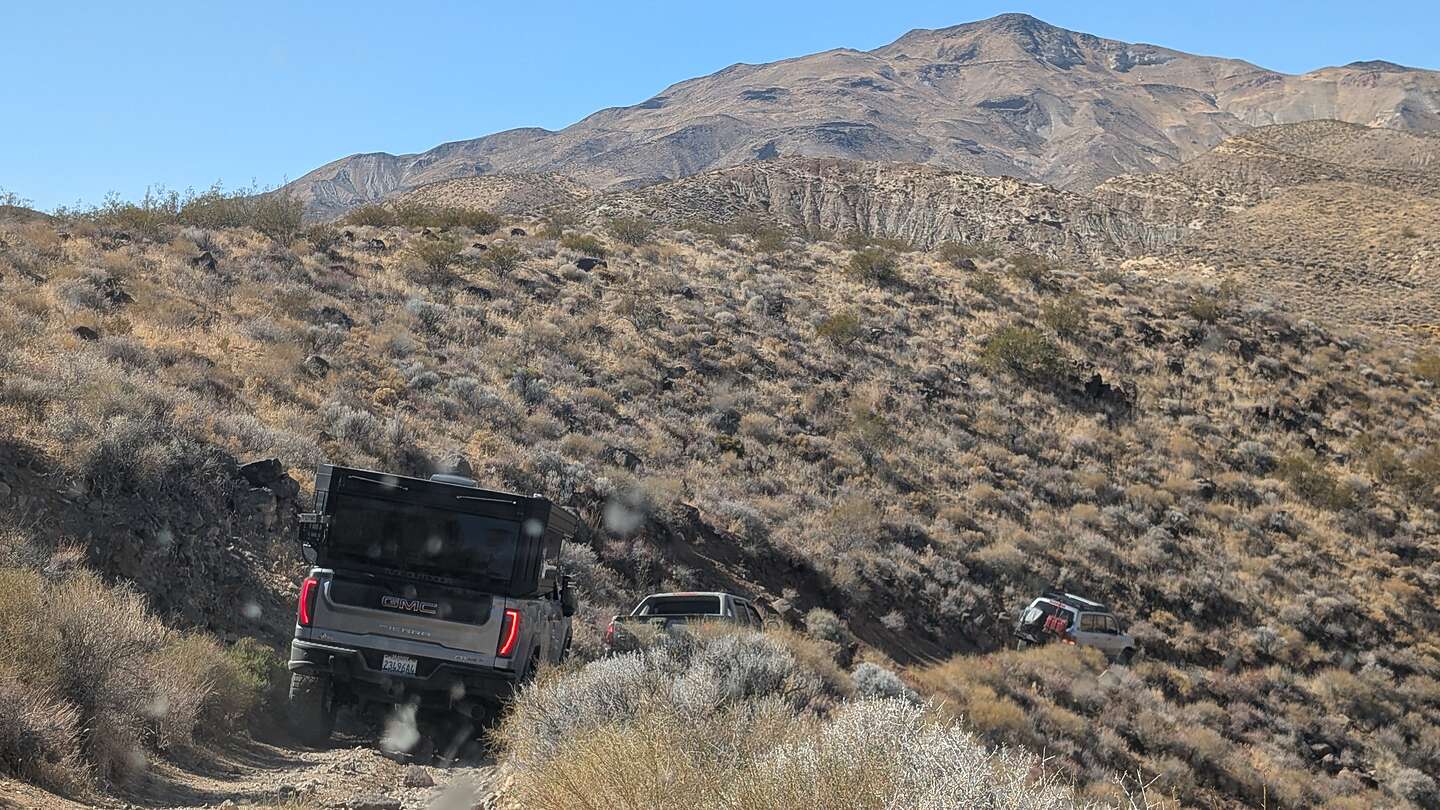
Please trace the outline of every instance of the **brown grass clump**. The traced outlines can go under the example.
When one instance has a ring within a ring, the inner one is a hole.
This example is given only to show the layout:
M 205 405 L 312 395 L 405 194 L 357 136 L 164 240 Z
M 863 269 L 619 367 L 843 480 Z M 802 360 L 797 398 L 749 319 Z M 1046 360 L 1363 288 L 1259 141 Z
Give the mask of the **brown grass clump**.
M 0 761 L 7 773 L 61 790 L 73 790 L 97 776 L 103 782 L 123 782 L 144 768 L 148 753 L 161 753 L 192 744 L 200 736 L 224 737 L 254 708 L 259 695 L 245 678 L 245 668 L 207 637 L 175 633 L 154 617 L 137 594 L 122 588 L 111 588 L 83 569 L 52 579 L 22 568 L 2 568 L 0 574 L 0 690 L 6 697 L 6 719 L 0 723 Z

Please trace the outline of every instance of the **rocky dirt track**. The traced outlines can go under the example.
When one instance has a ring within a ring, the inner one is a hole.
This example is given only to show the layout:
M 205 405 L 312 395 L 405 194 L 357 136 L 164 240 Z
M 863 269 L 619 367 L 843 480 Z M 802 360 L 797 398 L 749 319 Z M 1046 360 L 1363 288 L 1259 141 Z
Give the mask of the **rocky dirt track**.
M 329 749 L 309 750 L 268 743 L 239 741 L 179 766 L 156 762 L 147 779 L 114 798 L 63 798 L 15 781 L 0 780 L 0 808 L 63 810 L 85 807 L 144 808 L 260 807 L 293 810 L 416 810 L 423 807 L 438 810 L 467 810 L 498 807 L 502 772 L 487 760 L 450 767 L 408 765 L 385 757 L 366 740 L 356 737 L 339 737 Z

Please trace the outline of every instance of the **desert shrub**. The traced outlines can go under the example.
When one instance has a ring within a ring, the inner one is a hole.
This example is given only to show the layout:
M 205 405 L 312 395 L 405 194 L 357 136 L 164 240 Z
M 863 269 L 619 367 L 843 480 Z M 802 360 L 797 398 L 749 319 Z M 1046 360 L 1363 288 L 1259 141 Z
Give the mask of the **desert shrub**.
M 83 778 L 91 770 L 107 781 L 125 780 L 143 762 L 145 750 L 162 751 L 189 744 L 203 726 L 207 733 L 226 734 L 253 708 L 256 696 L 233 686 L 236 669 L 213 641 L 199 636 L 176 634 L 152 615 L 141 596 L 123 588 L 111 588 L 83 569 L 54 580 L 24 569 L 0 568 L 0 691 L 23 694 L 23 699 L 6 704 L 25 708 L 0 724 L 0 763 L 6 759 L 5 738 L 19 730 L 45 755 L 30 764 L 36 768 L 59 768 L 47 778 L 59 778 L 83 762 L 74 778 Z M 77 760 L 49 750 L 50 745 L 69 744 L 79 756 Z
M 1039 286 L 1047 282 L 1054 273 L 1054 269 L 1047 258 L 1034 254 L 1023 253 L 1009 257 L 1009 266 L 1008 271 L 1011 276 L 1034 286 Z
M 287 192 L 243 188 L 227 192 L 218 184 L 205 191 L 181 193 L 162 189 L 149 189 L 139 201 L 126 201 L 112 194 L 100 205 L 91 209 L 64 212 L 66 216 L 92 221 L 105 227 L 157 239 L 166 227 L 179 225 L 210 229 L 249 227 L 281 243 L 289 243 L 301 231 L 304 207 L 302 201 Z
M 301 234 L 314 250 L 325 252 L 330 250 L 340 243 L 342 236 L 341 230 L 331 223 L 319 223 L 306 228 Z
M 144 196 L 139 201 L 127 201 L 114 194 L 107 195 L 105 201 L 95 208 L 73 213 L 79 218 L 89 219 L 108 228 L 154 239 L 159 237 L 166 227 L 177 224 L 182 201 L 178 192 L 147 188 Z
M 999 276 L 991 272 L 981 272 L 972 275 L 966 279 L 965 284 L 970 289 L 987 298 L 991 298 L 995 296 L 1002 290 L 1003 286 Z
M 683 717 L 696 717 L 719 708 L 762 699 L 782 699 L 801 708 L 819 693 L 819 678 L 801 669 L 783 644 L 758 632 L 719 632 L 702 637 L 691 631 L 659 636 L 652 647 L 591 663 L 576 672 L 556 675 L 519 694 L 501 732 L 511 749 L 524 758 L 543 760 L 555 755 L 566 739 L 627 723 L 656 708 Z
M 864 333 L 862 322 L 858 314 L 852 310 L 845 310 L 828 316 L 819 323 L 816 328 L 817 335 L 841 349 L 847 348 L 861 338 Z
M 1358 492 L 1351 486 L 1330 473 L 1323 463 L 1312 456 L 1293 454 L 1279 458 L 1275 468 L 1276 475 L 1287 482 L 1296 494 L 1316 505 L 1335 510 L 1351 508 L 1356 505 Z
M 1217 296 L 1208 294 L 1200 294 L 1191 298 L 1186 307 L 1186 311 L 1190 316 L 1203 323 L 1214 323 L 1221 318 L 1225 310 L 1224 302 Z
M 1403 482 L 1413 498 L 1420 502 L 1433 506 L 1440 505 L 1440 444 L 1435 444 L 1415 449 L 1405 456 L 1405 475 Z
M 638 246 L 645 244 L 651 239 L 654 227 L 650 221 L 639 217 L 618 217 L 609 219 L 606 223 L 606 229 L 615 239 L 627 245 Z
M 771 226 L 764 226 L 755 230 L 750 234 L 754 241 L 754 248 L 758 253 L 771 254 L 782 252 L 786 247 L 788 235 L 784 229 Z
M 806 631 L 811 635 L 820 639 L 840 644 L 847 643 L 851 638 L 849 631 L 843 621 L 832 611 L 822 608 L 814 608 L 807 612 L 805 619 Z
M 567 233 L 560 240 L 561 246 L 585 256 L 602 259 L 606 257 L 608 252 L 603 242 L 591 234 Z
M 1068 338 L 1076 335 L 1082 330 L 1085 320 L 1084 302 L 1078 295 L 1070 294 L 1058 300 L 1045 303 L 1041 308 L 1040 321 L 1052 329 L 1059 336 Z
M 410 250 L 421 263 L 433 274 L 439 274 L 446 271 L 458 261 L 463 247 L 457 240 L 442 238 L 440 239 L 420 239 L 411 243 Z
M 218 465 L 217 448 L 201 444 L 190 434 L 178 430 L 170 419 L 138 406 L 135 413 L 120 413 L 98 421 L 69 422 L 70 453 L 64 458 L 64 465 L 96 494 L 132 492 L 151 487 L 180 487 Z
M 439 228 L 466 227 L 483 234 L 490 234 L 500 227 L 501 218 L 486 210 L 452 206 L 438 206 L 415 202 L 398 202 L 390 206 L 393 216 L 393 223 L 409 228 Z M 358 223 L 354 224 L 383 224 L 381 223 Z
M 999 256 L 998 251 L 991 245 L 987 243 L 965 243 L 952 241 L 944 243 L 936 249 L 936 254 L 939 259 L 952 265 L 959 267 L 966 261 L 988 260 Z
M 1003 751 L 991 752 L 957 727 L 936 722 L 910 699 L 867 699 L 840 705 L 827 719 L 806 711 L 820 676 L 804 670 L 782 642 L 751 632 L 702 628 L 693 633 L 661 637 L 647 650 L 601 660 L 572 671 L 552 671 L 519 695 L 499 734 L 516 773 L 511 797 L 524 805 L 560 808 L 687 806 L 749 810 L 830 807 L 858 808 L 984 806 L 1069 807 L 1073 797 L 1052 777 L 1041 774 L 1034 760 Z M 867 670 L 861 679 L 891 690 L 890 679 Z
M 385 206 L 377 204 L 366 204 L 351 210 L 344 218 L 345 223 L 356 226 L 389 227 L 398 224 L 398 218 L 394 210 Z
M 882 283 L 895 279 L 897 272 L 897 262 L 893 251 L 880 247 L 865 247 L 855 252 L 851 257 L 847 266 L 848 275 L 855 280 L 870 283 Z
M 745 436 L 763 444 L 772 443 L 777 437 L 777 424 L 775 419 L 767 414 L 759 413 L 748 413 L 741 416 L 738 428 L 740 435 Z
M 298 198 L 277 192 L 271 192 L 262 195 L 254 201 L 249 224 L 256 230 L 283 244 L 288 244 L 300 233 L 303 221 L 304 205 Z
M 45 688 L 28 686 L 13 675 L 0 670 L 0 704 L 6 707 L 0 714 L 0 774 L 60 791 L 74 790 L 85 783 L 85 766 L 78 756 L 81 732 L 79 711 Z
M 1060 348 L 1050 339 L 1035 329 L 1011 324 L 1000 329 L 986 340 L 981 355 L 982 363 L 993 370 L 1007 369 L 1026 377 L 1037 378 L 1052 378 L 1060 373 L 1063 360 Z
M 560 209 L 555 209 L 550 211 L 546 218 L 542 235 L 546 238 L 554 240 L 560 240 L 570 231 L 574 229 L 579 223 L 578 217 L 571 211 Z
M 379 419 L 368 411 L 356 409 L 342 404 L 332 403 L 321 409 L 322 422 L 328 426 L 328 432 L 335 440 L 350 444 L 368 453 L 373 453 L 379 444 L 382 433 L 382 427 Z
M 1414 363 L 1413 370 L 1416 376 L 1440 387 L 1440 353 L 1426 353 L 1417 358 Z
M 856 667 L 851 676 L 855 692 L 859 696 L 865 698 L 897 698 L 918 703 L 918 694 L 905 684 L 897 674 L 871 662 L 863 662 Z
M 232 692 L 216 703 L 217 707 L 230 710 L 228 716 L 234 717 L 249 704 L 253 706 L 256 699 L 277 698 L 288 684 L 288 675 L 284 660 L 271 648 L 257 639 L 247 637 L 239 639 L 224 652 L 229 662 L 225 669 L 230 681 L 222 686 Z
M 852 250 L 862 250 L 868 248 L 876 248 L 895 253 L 903 253 L 913 251 L 914 247 L 904 240 L 869 234 L 861 230 L 854 230 L 846 233 L 843 240 L 843 244 Z
M 961 730 L 929 720 L 922 709 L 901 700 L 864 700 L 842 706 L 831 719 L 797 718 L 770 701 L 722 709 L 686 723 L 661 711 L 648 711 L 626 726 L 586 734 L 566 742 L 563 756 L 539 762 L 516 758 L 515 798 L 526 805 L 562 809 L 604 806 L 625 810 L 665 806 L 687 806 L 717 810 L 799 810 L 803 808 L 986 807 L 1073 808 L 1073 796 L 1055 777 L 1042 774 L 1034 758 L 1009 751 L 989 751 Z
M 512 245 L 504 244 L 494 244 L 485 253 L 479 261 L 481 265 L 491 270 L 502 277 L 512 272 L 520 266 L 524 259 L 524 252 Z

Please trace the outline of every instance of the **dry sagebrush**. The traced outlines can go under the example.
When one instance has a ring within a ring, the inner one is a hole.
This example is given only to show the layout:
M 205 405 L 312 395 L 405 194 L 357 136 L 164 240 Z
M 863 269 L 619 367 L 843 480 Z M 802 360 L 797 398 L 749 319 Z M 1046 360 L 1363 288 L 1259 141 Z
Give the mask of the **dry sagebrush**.
M 253 674 L 209 638 L 172 631 L 151 614 L 140 596 L 126 589 L 108 586 L 84 570 L 48 576 L 26 568 L 0 567 L 0 697 L 5 707 L 0 724 L 0 772 L 66 791 L 80 790 L 96 782 L 120 782 L 144 769 L 147 756 L 189 746 L 200 737 L 221 737 L 239 725 L 259 697 Z
M 954 724 L 939 722 L 911 698 L 868 697 L 817 710 L 823 677 L 800 664 L 781 640 L 752 632 L 696 638 L 687 634 L 667 638 L 647 650 L 593 662 L 577 670 L 557 672 L 521 693 L 504 725 L 503 738 L 517 774 L 511 799 L 525 806 L 557 808 L 642 808 L 680 806 L 720 810 L 759 810 L 867 808 L 1068 808 L 1076 806 L 1073 793 L 1030 756 L 1015 749 L 990 749 Z M 882 680 L 872 672 L 862 680 L 872 683 Z

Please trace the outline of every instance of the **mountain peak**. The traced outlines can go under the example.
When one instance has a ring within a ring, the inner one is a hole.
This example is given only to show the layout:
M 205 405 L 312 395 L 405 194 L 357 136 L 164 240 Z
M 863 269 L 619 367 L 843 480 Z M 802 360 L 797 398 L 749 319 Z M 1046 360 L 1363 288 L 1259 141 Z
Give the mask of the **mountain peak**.
M 1290 78 L 1238 60 L 1198 56 L 1152 45 L 1132 44 L 1068 30 L 1019 12 L 946 28 L 913 30 L 890 44 L 864 53 L 843 48 L 756 65 L 739 65 L 671 85 L 645 102 L 598 112 L 560 131 L 521 130 L 453 144 L 420 155 L 336 161 L 290 185 L 318 214 L 327 215 L 440 180 L 503 173 L 562 172 L 595 189 L 687 176 L 754 160 L 797 155 L 931 164 L 981 174 L 1013 176 L 1073 189 L 1085 189 L 1117 174 L 1153 171 L 1196 157 L 1228 136 L 1260 124 L 1304 118 L 1324 118 L 1440 133 L 1440 73 L 1412 72 L 1377 61 Z
M 1001 14 L 969 24 L 972 27 L 999 28 L 1016 28 L 1028 30 L 1042 30 L 1061 31 L 1065 30 L 1026 13 L 1012 12 Z
M 1055 26 L 1030 15 L 1021 13 L 1007 13 L 979 21 L 938 29 L 915 29 L 874 53 L 947 62 L 980 61 L 1005 61 L 1028 58 L 1064 71 L 1086 62 L 1085 46 L 1096 38 Z
M 1383 60 L 1361 60 L 1348 63 L 1344 67 L 1353 69 L 1380 72 L 1412 72 L 1418 69 Z

